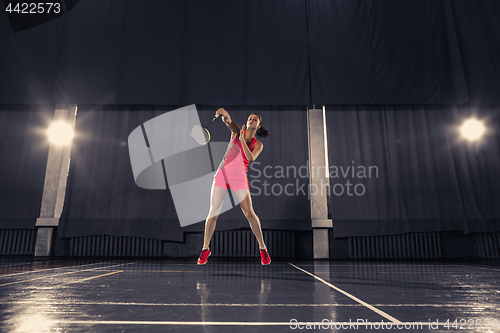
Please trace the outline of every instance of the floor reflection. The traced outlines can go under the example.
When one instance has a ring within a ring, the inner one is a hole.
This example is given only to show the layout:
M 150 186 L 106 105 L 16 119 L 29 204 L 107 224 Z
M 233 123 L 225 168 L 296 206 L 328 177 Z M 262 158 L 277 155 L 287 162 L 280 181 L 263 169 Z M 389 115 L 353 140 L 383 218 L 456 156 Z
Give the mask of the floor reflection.
M 314 261 L 289 263 L 276 261 L 268 266 L 262 266 L 256 257 L 256 262 L 212 259 L 206 266 L 197 266 L 195 261 L 171 260 L 72 260 L 0 262 L 5 271 L 0 277 L 0 330 L 9 332 L 98 331 L 167 331 L 173 327 L 181 331 L 181 326 L 158 325 L 153 327 L 138 326 L 89 324 L 98 321 L 122 323 L 127 321 L 144 322 L 235 322 L 286 323 L 293 319 L 304 322 L 311 321 L 347 322 L 362 319 L 373 322 L 383 319 L 380 314 L 315 278 L 315 276 L 402 321 L 444 321 L 448 318 L 499 318 L 500 294 L 496 285 L 499 268 L 493 264 L 481 267 L 472 264 L 417 262 L 340 262 Z M 220 332 L 230 328 L 212 325 L 182 326 L 185 331 Z M 269 325 L 251 328 L 263 332 L 275 329 Z M 312 274 L 308 275 L 290 264 L 301 268 Z M 283 325 L 275 328 L 279 331 L 286 329 Z
M 28 333 L 37 332 L 51 332 L 56 330 L 57 326 L 57 320 L 61 311 L 60 306 L 53 304 L 54 298 L 54 291 L 50 289 L 40 288 L 35 288 L 32 285 L 24 290 L 23 302 L 15 304 L 9 305 L 5 311 L 2 311 L 6 323 L 2 325 L 6 332 L 24 332 Z

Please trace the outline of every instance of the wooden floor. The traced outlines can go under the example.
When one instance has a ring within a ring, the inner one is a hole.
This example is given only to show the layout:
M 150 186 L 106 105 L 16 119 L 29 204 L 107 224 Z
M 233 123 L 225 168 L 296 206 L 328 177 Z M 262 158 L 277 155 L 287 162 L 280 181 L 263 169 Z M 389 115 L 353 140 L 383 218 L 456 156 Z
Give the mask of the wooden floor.
M 275 260 L 268 266 L 261 266 L 260 258 L 240 259 L 224 259 L 210 258 L 206 266 L 196 266 L 196 258 L 188 260 L 100 259 L 66 259 L 36 260 L 32 258 L 0 257 L 0 327 L 3 332 L 236 332 L 357 331 L 446 332 L 454 331 L 483 332 L 500 332 L 500 262 L 385 262 L 281 261 Z

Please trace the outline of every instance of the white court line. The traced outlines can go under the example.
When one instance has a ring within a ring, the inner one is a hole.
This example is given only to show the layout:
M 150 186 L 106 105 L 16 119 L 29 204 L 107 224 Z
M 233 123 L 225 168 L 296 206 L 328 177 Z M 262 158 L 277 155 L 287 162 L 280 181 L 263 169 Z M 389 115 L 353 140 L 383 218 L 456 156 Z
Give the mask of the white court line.
M 30 304 L 35 305 L 39 304 L 48 305 L 70 305 L 74 306 L 79 305 L 88 305 L 121 306 L 164 306 L 168 307 L 177 306 L 181 307 L 183 306 L 202 307 L 206 306 L 223 307 L 362 307 L 365 305 L 359 304 L 332 304 L 328 303 L 322 304 L 313 304 L 309 303 L 305 304 L 277 303 L 268 304 L 264 303 L 260 304 L 261 303 L 154 303 L 132 302 L 88 302 L 76 301 L 70 302 L 49 300 L 45 299 L 38 300 L 12 300 L 0 301 L 0 304 Z M 476 305 L 468 303 L 464 303 L 462 304 L 373 304 L 373 306 L 396 307 L 439 307 L 464 308 L 477 307 Z M 488 306 L 497 309 L 497 304 L 493 303 Z M 482 304 L 481 307 L 489 307 L 486 305 Z
M 89 321 L 67 321 L 63 320 L 58 323 L 65 324 L 73 324 L 96 325 L 196 325 L 207 326 L 211 325 L 234 326 L 291 326 L 291 322 L 207 322 L 209 321 L 201 322 L 191 322 L 169 321 Z
M 353 267 L 366 266 L 373 267 L 380 266 L 384 267 L 393 266 L 397 267 L 404 266 L 408 266 L 412 267 L 423 266 L 435 267 L 440 266 L 445 266 L 448 264 L 426 264 L 395 262 L 390 262 L 386 264 L 373 264 L 369 262 L 363 262 L 349 263 L 341 264 L 343 263 L 333 264 L 318 262 L 313 264 L 309 263 L 302 264 L 299 262 L 296 263 L 302 266 L 334 266 Z
M 8 283 L 0 284 L 0 287 L 15 284 L 33 281 L 35 280 L 46 279 L 53 277 L 58 276 L 77 273 L 88 271 L 104 269 L 120 266 L 133 264 L 137 262 L 130 262 L 132 263 L 120 264 L 109 266 L 99 267 L 82 270 L 76 270 L 74 271 L 57 274 L 51 275 L 45 275 L 41 277 L 26 280 L 16 281 Z
M 117 271 L 109 273 L 101 274 L 103 275 L 94 276 L 86 278 L 71 282 L 63 284 L 61 285 L 68 285 L 72 284 L 81 283 L 81 282 L 90 280 L 106 276 L 117 274 L 123 272 L 123 270 L 119 270 L 121 271 Z
M 25 272 L 15 273 L 4 275 L 0 275 L 0 278 L 4 277 L 8 277 L 10 276 L 26 274 L 31 273 L 44 272 L 49 270 L 62 269 L 66 269 L 77 268 L 92 265 L 101 264 L 106 262 L 100 262 L 98 263 L 88 264 L 82 265 L 70 266 L 58 267 L 43 269 L 29 271 Z
M 289 264 L 298 269 L 313 277 L 339 292 L 359 303 L 382 316 L 387 319 L 396 324 L 400 322 L 399 320 L 382 311 L 367 303 L 352 295 L 348 293 L 328 282 L 301 268 L 296 266 L 291 263 L 289 263 Z
M 8 265 L 0 265 L 0 269 L 6 267 L 12 267 L 24 265 L 28 265 L 33 263 L 33 261 L 27 262 L 29 261 L 24 261 L 26 262 L 21 262 L 16 264 Z M 35 261 L 38 263 L 49 262 L 57 262 L 62 260 L 39 260 Z
M 409 325 L 434 326 L 436 325 L 443 326 L 447 324 L 444 322 L 399 322 L 395 323 L 385 322 L 362 322 L 358 323 L 353 321 L 351 322 L 326 322 L 303 321 L 291 322 L 293 321 L 285 322 L 220 322 L 198 321 L 188 321 L 184 322 L 178 321 L 98 321 L 90 320 L 86 321 L 76 320 L 60 320 L 56 322 L 61 324 L 98 325 L 179 325 L 218 326 L 292 326 L 298 324 L 304 326 L 308 324 L 313 325 L 317 325 L 321 328 L 327 326 L 329 327 L 339 325 L 350 325 L 354 327 L 360 326 L 391 325 L 393 329 L 397 324 L 405 326 L 405 324 Z
M 464 265 L 457 265 L 455 266 L 461 267 L 465 267 L 476 268 L 490 270 L 500 271 L 500 269 L 485 267 L 474 266 Z

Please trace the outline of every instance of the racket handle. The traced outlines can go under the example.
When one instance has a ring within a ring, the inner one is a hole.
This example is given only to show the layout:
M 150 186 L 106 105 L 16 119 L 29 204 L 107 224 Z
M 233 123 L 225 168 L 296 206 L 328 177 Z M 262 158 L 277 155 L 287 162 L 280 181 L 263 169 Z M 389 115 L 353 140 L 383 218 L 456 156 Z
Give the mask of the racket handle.
M 220 116 L 220 114 L 216 114 L 212 120 L 213 121 Z

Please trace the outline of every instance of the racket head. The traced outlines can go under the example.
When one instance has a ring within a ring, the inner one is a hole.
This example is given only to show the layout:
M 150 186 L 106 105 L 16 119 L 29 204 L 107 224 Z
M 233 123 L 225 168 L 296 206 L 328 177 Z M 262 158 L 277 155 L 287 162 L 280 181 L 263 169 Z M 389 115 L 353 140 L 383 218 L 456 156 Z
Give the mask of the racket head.
M 210 140 L 210 132 L 205 128 L 199 125 L 194 125 L 191 130 L 190 135 L 193 139 L 196 142 L 201 145 L 203 145 L 207 144 Z

